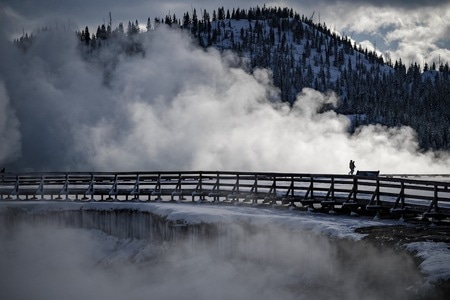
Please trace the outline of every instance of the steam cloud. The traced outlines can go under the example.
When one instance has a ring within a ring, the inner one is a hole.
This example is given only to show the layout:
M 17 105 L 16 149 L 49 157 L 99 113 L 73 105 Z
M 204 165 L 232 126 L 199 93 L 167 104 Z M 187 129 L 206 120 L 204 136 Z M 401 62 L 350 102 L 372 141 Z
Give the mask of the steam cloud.
M 7 299 L 138 299 L 301 299 L 364 299 L 403 298 L 414 295 L 414 287 L 420 287 L 420 276 L 414 266 L 412 259 L 391 250 L 379 250 L 364 244 L 339 245 L 325 237 L 312 236 L 301 232 L 288 232 L 272 226 L 250 233 L 238 224 L 230 228 L 227 235 L 211 240 L 208 246 L 204 240 L 199 245 L 181 241 L 174 243 L 159 243 L 152 241 L 129 239 L 119 239 L 94 230 L 71 229 L 40 224 L 28 224 L 6 231 L 3 227 L 0 231 L 0 297 Z
M 414 132 L 409 128 L 387 128 L 380 126 L 360 127 L 353 136 L 348 133 L 349 119 L 330 111 L 319 113 L 324 103 L 337 103 L 337 96 L 306 89 L 300 94 L 292 108 L 276 100 L 279 92 L 272 84 L 270 71 L 261 69 L 249 74 L 236 67 L 238 58 L 231 53 L 221 54 L 213 49 L 203 50 L 196 47 L 186 35 L 162 27 L 142 37 L 145 50 L 145 57 L 116 56 L 105 47 L 100 53 L 98 59 L 84 60 L 77 49 L 76 39 L 71 33 L 55 30 L 41 33 L 27 53 L 23 54 L 2 37 L 0 43 L 4 52 L 0 59 L 0 122 L 0 163 L 12 171 L 79 170 L 99 171 L 152 170 L 240 170 L 263 171 L 346 173 L 349 159 L 355 160 L 358 168 L 380 170 L 384 173 L 448 173 L 450 163 L 448 153 L 419 152 Z M 109 62 L 108 86 L 104 82 L 105 74 L 102 65 Z
M 20 137 L 19 124 L 18 120 L 13 111 L 10 105 L 10 101 L 5 89 L 4 84 L 0 82 L 0 140 L 8 142 L 4 142 L 0 143 L 0 162 L 6 161 L 7 159 L 11 159 L 15 157 L 18 152 L 20 152 Z

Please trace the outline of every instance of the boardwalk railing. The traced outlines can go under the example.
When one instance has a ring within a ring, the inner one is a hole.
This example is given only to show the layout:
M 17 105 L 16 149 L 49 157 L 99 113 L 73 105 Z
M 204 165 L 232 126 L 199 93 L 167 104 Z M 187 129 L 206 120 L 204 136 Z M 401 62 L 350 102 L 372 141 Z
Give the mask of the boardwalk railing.
M 0 175 L 0 201 L 22 200 L 85 201 L 151 201 L 204 202 L 288 206 L 299 208 L 319 209 L 334 212 L 369 213 L 367 212 L 397 214 L 401 216 L 410 215 L 438 218 L 450 218 L 450 182 L 426 180 L 409 179 L 404 175 L 397 179 L 395 175 L 383 176 L 372 176 L 348 175 L 251 172 L 165 171 L 163 172 L 118 172 L 22 173 L 8 173 Z

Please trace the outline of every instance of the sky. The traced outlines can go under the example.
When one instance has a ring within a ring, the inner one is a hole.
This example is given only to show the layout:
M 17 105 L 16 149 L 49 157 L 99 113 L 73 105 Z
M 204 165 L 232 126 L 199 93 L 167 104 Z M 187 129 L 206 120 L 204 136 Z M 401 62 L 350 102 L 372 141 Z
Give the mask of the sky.
M 349 36 L 366 47 L 375 49 L 392 61 L 400 59 L 405 63 L 416 62 L 423 66 L 425 62 L 429 64 L 440 61 L 450 62 L 450 2 L 446 0 L 416 0 L 412 1 L 394 0 L 316 0 L 252 1 L 248 0 L 238 1 L 174 0 L 170 1 L 138 0 L 131 1 L 107 0 L 92 1 L 84 0 L 73 1 L 63 0 L 1 0 L 0 5 L 4 19 L 1 23 L 10 34 L 19 35 L 24 31 L 30 32 L 41 26 L 64 26 L 79 30 L 88 25 L 94 28 L 109 20 L 109 11 L 112 15 L 113 24 L 137 20 L 142 24 L 146 24 L 148 18 L 163 17 L 167 14 L 176 14 L 180 19 L 185 12 L 191 12 L 193 7 L 198 11 L 206 10 L 210 12 L 222 6 L 226 9 L 238 8 L 245 9 L 259 5 L 291 7 L 296 11 L 308 17 L 314 14 L 313 21 L 322 23 L 342 34 Z
M 383 173 L 448 173 L 450 169 L 450 154 L 442 153 L 419 151 L 415 132 L 409 127 L 389 128 L 381 126 L 363 126 L 350 136 L 348 118 L 330 111 L 319 113 L 323 105 L 340 101 L 332 94 L 323 94 L 308 88 L 299 94 L 293 108 L 277 101 L 279 92 L 273 84 L 270 71 L 261 69 L 249 74 L 236 67 L 238 58 L 230 51 L 222 54 L 212 48 L 206 51 L 197 47 L 187 35 L 161 27 L 150 34 L 140 36 L 146 57 L 115 57 L 106 47 L 99 53 L 95 62 L 86 62 L 77 50 L 75 37 L 67 33 L 68 24 L 82 28 L 87 24 L 104 22 L 111 10 L 113 23 L 138 18 L 143 24 L 149 15 L 161 16 L 169 11 L 180 15 L 192 6 L 180 1 L 167 2 L 135 1 L 127 5 L 112 1 L 86 2 L 42 1 L 3 1 L 0 22 L 0 141 L 0 165 L 10 171 L 78 171 L 214 170 L 347 173 L 349 159 L 356 160 L 356 170 L 379 170 Z M 54 30 L 42 32 L 25 55 L 11 44 L 11 32 L 30 31 L 37 26 L 54 23 Z M 438 15 L 446 14 L 445 5 L 437 3 L 426 7 L 418 3 L 408 8 L 391 1 L 389 9 L 366 4 L 355 10 L 397 12 L 407 12 L 408 19 L 417 11 L 425 12 L 435 10 Z M 315 11 L 320 20 L 326 22 L 326 10 L 330 16 L 350 6 L 351 2 L 332 2 L 334 10 L 319 1 L 314 7 L 303 0 L 304 8 L 296 11 Z M 393 30 L 392 24 L 382 28 L 410 37 L 415 35 L 408 26 Z M 248 6 L 258 4 L 250 1 L 228 2 L 226 7 Z M 110 84 L 105 86 L 102 65 L 110 66 Z M 218 6 L 218 2 L 200 1 L 193 4 L 197 7 Z M 335 26 L 352 27 L 343 21 Z M 436 34 L 436 43 L 446 42 Z M 288 1 L 276 4 L 291 6 Z M 397 24 L 408 24 L 405 18 Z M 347 21 L 358 18 L 349 15 Z M 437 28 L 428 29 L 439 34 Z

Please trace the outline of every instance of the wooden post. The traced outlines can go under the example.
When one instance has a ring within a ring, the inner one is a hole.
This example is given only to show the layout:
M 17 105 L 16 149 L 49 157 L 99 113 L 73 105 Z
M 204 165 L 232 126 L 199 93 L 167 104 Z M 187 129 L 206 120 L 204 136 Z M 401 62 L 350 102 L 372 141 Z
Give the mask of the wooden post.
M 216 175 L 216 181 L 211 191 L 208 195 L 208 196 L 213 198 L 213 202 L 217 202 L 219 201 L 220 193 L 220 181 L 219 172 L 217 172 Z
M 19 198 L 20 182 L 20 178 L 21 177 L 17 176 L 15 190 L 16 195 L 16 199 L 18 200 L 21 198 Z
M 401 209 L 404 209 L 404 183 L 402 180 L 401 185 L 401 187 L 400 192 L 394 204 L 393 209 L 397 209 L 398 204 L 400 203 L 401 205 Z
M 335 201 L 335 197 L 334 184 L 334 177 L 331 177 L 331 180 L 330 187 L 325 197 L 325 201 L 328 201 L 328 199 L 330 196 L 331 194 L 331 201 Z
M 434 196 L 432 202 L 431 202 L 429 207 L 427 211 L 427 213 L 431 213 L 432 209 L 436 214 L 438 211 L 438 189 L 436 183 L 434 186 Z

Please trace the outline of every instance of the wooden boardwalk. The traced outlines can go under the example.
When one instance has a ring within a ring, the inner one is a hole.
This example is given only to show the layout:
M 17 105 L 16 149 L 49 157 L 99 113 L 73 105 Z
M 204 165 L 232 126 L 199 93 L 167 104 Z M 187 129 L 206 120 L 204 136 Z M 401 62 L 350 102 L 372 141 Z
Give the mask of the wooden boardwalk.
M 124 201 L 161 201 L 221 203 L 225 204 L 287 207 L 320 210 L 333 213 L 372 214 L 405 217 L 417 217 L 449 220 L 450 216 L 450 186 L 449 177 L 442 177 L 443 181 L 409 179 L 407 174 L 377 176 L 371 173 L 360 173 L 356 175 L 283 173 L 253 172 L 165 171 L 161 172 L 90 172 L 8 173 L 0 175 L 0 201 Z

